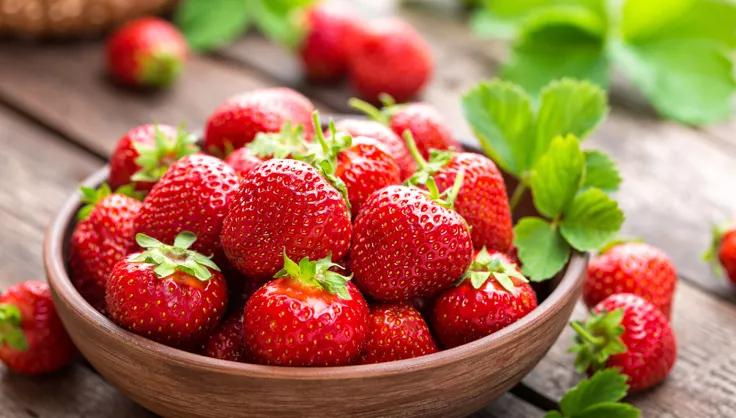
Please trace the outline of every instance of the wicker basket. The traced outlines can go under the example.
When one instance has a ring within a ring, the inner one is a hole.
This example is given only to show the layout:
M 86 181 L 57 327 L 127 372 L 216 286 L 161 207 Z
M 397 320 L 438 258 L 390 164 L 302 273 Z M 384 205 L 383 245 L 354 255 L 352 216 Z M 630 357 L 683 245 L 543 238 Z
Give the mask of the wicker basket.
M 174 4 L 176 0 L 0 0 L 0 34 L 5 35 L 36 38 L 43 37 L 59 38 L 80 36 L 98 33 L 124 21 L 142 15 L 158 13 L 168 9 Z

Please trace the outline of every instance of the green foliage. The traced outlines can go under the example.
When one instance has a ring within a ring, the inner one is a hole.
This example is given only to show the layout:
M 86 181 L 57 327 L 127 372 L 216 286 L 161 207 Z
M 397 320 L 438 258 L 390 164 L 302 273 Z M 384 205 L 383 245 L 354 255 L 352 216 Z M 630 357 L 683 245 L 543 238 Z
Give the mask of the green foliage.
M 165 278 L 179 271 L 187 274 L 201 281 L 208 281 L 212 276 L 211 270 L 220 271 L 219 267 L 214 263 L 210 257 L 189 249 L 196 240 L 196 235 L 188 231 L 183 231 L 177 235 L 173 245 L 167 245 L 152 237 L 141 233 L 136 234 L 136 243 L 145 250 L 128 260 L 137 263 L 149 263 L 155 265 L 154 271 L 159 278 Z
M 564 267 L 570 256 L 571 250 L 556 226 L 543 219 L 535 217 L 527 217 L 521 219 L 514 228 L 514 242 L 517 247 L 519 257 L 523 265 L 522 271 L 533 281 L 541 281 L 552 277 Z
M 529 281 L 524 277 L 515 264 L 505 262 L 502 258 L 492 256 L 484 246 L 476 255 L 471 265 L 463 276 L 458 282 L 458 285 L 465 280 L 469 280 L 472 286 L 476 289 L 480 289 L 491 276 L 507 291 L 513 294 L 517 291 L 512 278 L 515 278 L 520 281 L 525 283 Z
M 15 350 L 24 351 L 28 349 L 28 342 L 21 327 L 22 316 L 18 307 L 12 304 L 2 303 L 0 306 L 0 348 L 6 345 Z
M 584 379 L 566 393 L 560 402 L 558 411 L 549 411 L 544 418 L 592 418 L 596 417 L 617 418 L 636 418 L 640 417 L 640 411 L 632 405 L 620 401 L 626 396 L 628 388 L 625 376 L 615 369 L 606 369 L 598 372 L 588 379 Z
M 274 278 L 288 277 L 310 286 L 318 287 L 345 300 L 350 300 L 351 298 L 347 285 L 352 276 L 344 276 L 331 269 L 338 268 L 343 269 L 340 265 L 333 263 L 330 256 L 314 261 L 306 257 L 303 258 L 297 263 L 290 259 L 284 250 L 283 256 L 284 260 L 284 267 L 274 275 Z

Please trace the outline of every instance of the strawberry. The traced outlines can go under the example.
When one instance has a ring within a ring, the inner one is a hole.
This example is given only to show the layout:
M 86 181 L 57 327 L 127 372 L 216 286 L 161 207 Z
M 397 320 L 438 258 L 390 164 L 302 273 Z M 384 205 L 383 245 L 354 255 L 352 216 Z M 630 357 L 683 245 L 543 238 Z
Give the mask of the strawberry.
M 473 256 L 472 240 L 467 224 L 458 213 L 450 208 L 462 181 L 462 176 L 458 176 L 458 183 L 447 196 L 447 201 L 442 200 L 432 180 L 428 181 L 429 192 L 407 186 L 389 186 L 374 193 L 364 204 L 355 222 L 351 254 L 351 267 L 357 283 L 362 290 L 377 300 L 386 302 L 409 301 L 416 297 L 430 296 L 449 286 L 460 277 L 470 264 Z
M 117 263 L 111 272 L 106 285 L 106 300 L 109 317 L 119 326 L 155 341 L 175 347 L 190 349 L 200 342 L 218 325 L 227 305 L 227 289 L 225 281 L 216 264 L 208 257 L 189 249 L 196 240 L 194 233 L 185 231 L 177 235 L 173 245 L 167 245 L 144 234 L 136 234 L 136 241 L 145 251 L 133 254 Z
M 244 340 L 249 353 L 257 363 L 284 366 L 335 366 L 353 364 L 359 361 L 367 337 L 369 313 L 368 305 L 350 279 L 331 270 L 338 266 L 328 257 L 313 261 L 305 257 L 298 264 L 283 254 L 283 269 L 276 273 L 275 280 L 270 281 L 254 293 L 248 301 L 244 310 Z
M 645 243 L 635 242 L 615 243 L 608 248 L 604 248 L 601 254 L 591 260 L 588 267 L 588 274 L 583 286 L 583 300 L 589 308 L 594 306 L 610 295 L 618 293 L 633 293 L 645 299 L 661 310 L 666 317 L 670 317 L 671 307 L 677 280 L 677 275 L 674 265 L 667 255 L 657 248 Z
M 242 307 L 237 313 L 230 316 L 211 333 L 203 345 L 202 353 L 209 357 L 238 362 L 245 362 L 246 356 L 242 326 L 243 322 L 242 313 Z
M 226 157 L 225 161 L 229 166 L 233 168 L 237 175 L 241 178 L 245 176 L 248 172 L 262 161 L 259 157 L 254 154 L 248 147 L 243 147 L 235 150 Z
M 576 344 L 571 350 L 577 354 L 576 363 L 577 370 L 592 373 L 602 368 L 615 368 L 628 377 L 628 383 L 632 391 L 640 391 L 653 386 L 665 379 L 674 364 L 676 357 L 676 342 L 674 333 L 667 319 L 658 308 L 637 295 L 626 293 L 622 293 L 609 296 L 596 305 L 586 323 L 575 321 L 571 324 L 577 333 Z
M 367 137 L 375 140 L 384 147 L 383 151 L 390 155 L 394 159 L 401 169 L 401 179 L 403 180 L 409 177 L 416 170 L 416 165 L 403 140 L 387 127 L 377 122 L 359 119 L 344 119 L 337 122 L 335 126 L 338 131 L 344 132 L 354 137 Z
M 34 375 L 53 372 L 62 368 L 70 363 L 76 355 L 76 349 L 64 328 L 54 306 L 50 289 L 45 282 L 31 280 L 11 286 L 0 298 L 0 358 L 10 370 L 18 373 Z
M 401 102 L 408 100 L 420 92 L 432 75 L 433 65 L 429 47 L 412 26 L 400 19 L 373 22 L 356 34 L 354 47 L 351 52 L 350 61 L 350 76 L 352 83 L 362 97 L 376 103 L 381 93 L 389 94 Z
M 714 263 L 720 262 L 720 266 L 716 265 L 716 271 L 720 273 L 720 267 L 724 269 L 729 280 L 736 285 L 736 223 L 714 228 L 713 235 L 712 246 L 704 256 L 705 260 Z
M 302 161 L 283 159 L 271 159 L 260 164 L 250 171 L 242 180 L 239 191 L 234 196 L 223 225 L 221 237 L 223 247 L 230 262 L 249 279 L 263 281 L 272 277 L 283 266 L 282 255 L 284 251 L 291 257 L 317 259 L 332 255 L 335 260 L 342 260 L 349 248 L 351 233 L 350 213 L 343 195 L 333 186 L 334 176 L 325 177 L 322 172 Z
M 179 232 L 186 230 L 194 233 L 198 238 L 192 249 L 208 255 L 218 254 L 220 249 L 220 232 L 229 202 L 237 190 L 239 180 L 234 170 L 222 161 L 214 157 L 196 154 L 184 158 L 173 164 L 166 173 L 145 198 L 136 223 L 136 231 L 148 235 L 165 242 L 172 242 Z
M 438 349 L 427 324 L 418 311 L 410 305 L 379 305 L 372 308 L 370 315 L 368 337 L 366 347 L 361 360 L 362 364 L 368 364 L 392 361 L 417 357 L 437 352 Z
M 351 17 L 329 10 L 322 5 L 311 8 L 306 15 L 306 33 L 299 47 L 300 57 L 308 78 L 314 81 L 332 81 L 340 78 L 347 72 L 350 50 L 352 46 L 356 24 Z
M 407 130 L 411 133 L 422 156 L 428 158 L 432 149 L 443 150 L 462 150 L 461 145 L 453 136 L 445 120 L 433 106 L 422 102 L 402 104 L 396 104 L 393 98 L 387 95 L 382 95 L 381 99 L 384 105 L 382 109 L 378 109 L 369 103 L 353 98 L 349 101 L 350 106 L 363 112 L 372 119 L 390 127 L 396 135 L 403 137 Z
M 110 170 L 108 180 L 112 188 L 116 189 L 133 182 L 137 191 L 148 192 L 166 171 L 169 165 L 183 157 L 197 152 L 198 148 L 195 144 L 196 138 L 187 132 L 179 131 L 169 125 L 158 125 L 146 124 L 134 128 L 129 131 L 118 141 L 117 145 L 110 158 Z
M 178 78 L 188 53 L 188 48 L 185 40 L 179 31 L 172 25 L 166 21 L 155 17 L 144 17 L 129 22 L 116 31 L 107 41 L 106 49 L 108 70 L 113 77 L 124 84 L 145 87 L 165 87 L 171 84 Z
M 311 138 L 312 133 L 311 120 L 311 115 L 314 110 L 313 104 L 305 97 L 299 93 L 288 88 L 268 88 L 251 91 L 231 98 L 217 108 L 207 121 L 205 131 L 204 148 L 211 154 L 223 156 L 235 149 L 242 147 L 253 140 L 259 132 L 279 132 L 285 123 L 289 122 L 294 125 L 301 125 L 307 138 Z
M 445 347 L 449 348 L 464 344 L 489 335 L 515 322 L 533 310 L 537 305 L 536 294 L 526 279 L 508 257 L 500 253 L 490 253 L 484 248 L 477 253 L 471 266 L 456 285 L 440 293 L 435 302 L 433 310 L 432 323 L 439 340 Z
M 141 202 L 133 198 L 117 193 L 112 195 L 108 185 L 104 184 L 97 190 L 87 187 L 81 187 L 82 201 L 87 204 L 78 214 L 79 221 L 75 227 L 70 240 L 69 259 L 72 282 L 81 295 L 96 309 L 101 312 L 105 312 L 105 286 L 108 276 L 114 265 L 136 249 L 134 237 L 135 231 L 135 219 L 141 207 Z

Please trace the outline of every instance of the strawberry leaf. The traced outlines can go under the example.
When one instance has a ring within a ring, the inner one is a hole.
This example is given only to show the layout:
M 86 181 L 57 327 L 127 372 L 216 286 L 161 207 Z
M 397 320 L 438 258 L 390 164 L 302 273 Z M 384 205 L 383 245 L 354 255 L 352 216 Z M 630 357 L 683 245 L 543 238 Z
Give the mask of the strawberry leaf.
M 519 257 L 523 265 L 522 272 L 533 281 L 541 281 L 552 277 L 564 267 L 570 256 L 570 247 L 564 239 L 556 226 L 540 218 L 532 217 L 526 217 L 521 219 L 514 228 L 514 243 L 518 250 Z
M 594 418 L 598 417 L 615 418 L 636 418 L 640 417 L 640 411 L 631 405 L 619 401 L 627 394 L 628 387 L 625 376 L 615 369 L 606 369 L 598 372 L 588 379 L 584 379 L 566 393 L 560 402 L 560 411 L 549 411 L 544 417 L 549 418 Z
M 577 138 L 571 135 L 564 137 L 558 137 L 554 139 L 546 153 L 542 155 L 532 171 L 530 182 L 534 203 L 539 212 L 550 218 L 557 218 L 570 204 L 581 185 L 584 173 L 584 157 Z
M 585 176 L 583 182 L 583 188 L 595 187 L 607 192 L 612 192 L 617 191 L 622 180 L 614 161 L 606 154 L 600 151 L 594 150 L 584 150 L 585 162 Z
M 596 249 L 613 239 L 619 231 L 624 220 L 624 216 L 617 203 L 602 191 L 596 188 L 591 188 L 577 194 L 564 214 L 560 229 L 563 236 L 573 247 L 580 251 L 587 251 Z

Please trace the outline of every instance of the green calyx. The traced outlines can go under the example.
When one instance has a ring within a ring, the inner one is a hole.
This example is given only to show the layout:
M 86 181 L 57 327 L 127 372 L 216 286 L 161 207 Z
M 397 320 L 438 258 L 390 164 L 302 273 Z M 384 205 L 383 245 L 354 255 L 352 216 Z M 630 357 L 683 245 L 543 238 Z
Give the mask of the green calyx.
M 135 234 L 137 244 L 146 250 L 129 259 L 131 262 L 155 264 L 154 271 L 159 278 L 165 278 L 179 271 L 194 277 L 201 281 L 208 281 L 212 276 L 210 269 L 220 271 L 219 267 L 208 257 L 198 252 L 189 249 L 196 240 L 195 234 L 185 231 L 176 236 L 173 246 L 164 244 L 158 240 L 142 233 Z
M 195 136 L 180 128 L 178 130 L 175 138 L 170 137 L 160 130 L 158 126 L 154 126 L 154 144 L 148 144 L 136 142 L 133 145 L 138 154 L 135 163 L 141 168 L 130 179 L 134 181 L 151 182 L 157 182 L 168 169 L 169 165 L 175 162 L 185 156 L 198 152 L 199 148 L 196 144 L 196 140 Z
M 409 130 L 404 130 L 403 135 L 407 148 L 417 165 L 417 169 L 413 175 L 407 179 L 405 183 L 412 186 L 422 185 L 426 185 L 432 176 L 448 164 L 451 160 L 453 156 L 453 152 L 444 150 L 431 149 L 430 153 L 430 157 L 429 161 L 425 160 L 419 151 L 412 134 Z
M 351 280 L 352 276 L 345 276 L 331 270 L 334 267 L 343 268 L 332 261 L 330 256 L 314 261 L 310 260 L 307 256 L 303 258 L 297 263 L 290 259 L 284 250 L 284 267 L 274 275 L 274 278 L 289 277 L 309 286 L 320 288 L 345 300 L 352 299 L 347 287 L 347 283 Z
M 113 194 L 110 187 L 107 183 L 102 183 L 97 189 L 86 186 L 80 186 L 80 192 L 82 196 L 81 201 L 84 204 L 77 213 L 77 219 L 81 221 L 87 219 L 98 203 L 102 201 L 105 198 Z M 114 193 L 131 197 L 139 200 L 143 197 L 141 193 L 135 190 L 134 186 L 130 184 L 119 187 Z
M 269 133 L 262 132 L 257 134 L 254 140 L 245 146 L 256 156 L 262 158 L 272 158 L 283 159 L 299 153 L 304 153 L 307 148 L 307 142 L 304 136 L 303 126 L 299 125 L 293 125 L 287 121 L 282 127 L 279 132 Z
M 154 87 L 166 87 L 172 84 L 178 77 L 182 69 L 182 58 L 176 53 L 165 49 L 150 53 L 140 61 L 140 80 L 143 85 Z
M 476 289 L 480 289 L 491 276 L 509 293 L 516 294 L 517 288 L 514 284 L 512 277 L 524 283 L 528 283 L 527 279 L 514 264 L 505 262 L 501 257 L 495 257 L 489 253 L 485 247 L 478 252 L 469 268 L 458 282 L 458 285 L 465 280 L 469 280 L 472 286 Z
M 723 239 L 728 232 L 734 229 L 734 225 L 730 223 L 719 225 L 714 225 L 712 228 L 712 236 L 709 248 L 702 254 L 702 260 L 710 264 L 713 270 L 717 275 L 722 276 L 723 274 L 723 268 L 719 262 L 718 256 Z
M 391 118 L 399 108 L 399 105 L 396 105 L 395 101 L 389 94 L 382 93 L 379 98 L 384 106 L 380 109 L 368 102 L 355 98 L 350 98 L 348 102 L 350 107 L 363 113 L 371 119 L 388 126 Z
M 577 334 L 575 338 L 576 343 L 571 347 L 570 351 L 576 354 L 575 367 L 580 372 L 600 370 L 605 367 L 606 362 L 610 356 L 626 352 L 627 348 L 621 338 L 625 328 L 621 325 L 624 313 L 622 309 L 617 309 L 610 312 L 603 312 L 599 314 L 593 313 L 586 322 L 574 321 L 570 324 Z
M 20 326 L 22 318 L 20 310 L 14 305 L 6 303 L 0 303 L 0 346 L 7 344 L 10 347 L 16 350 L 23 351 L 28 350 L 28 342 Z

